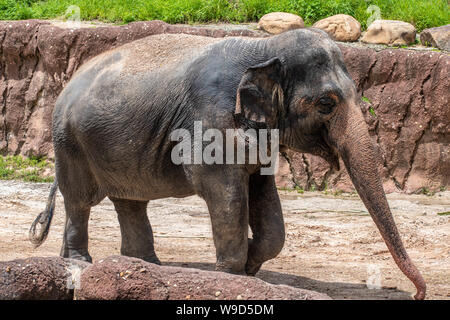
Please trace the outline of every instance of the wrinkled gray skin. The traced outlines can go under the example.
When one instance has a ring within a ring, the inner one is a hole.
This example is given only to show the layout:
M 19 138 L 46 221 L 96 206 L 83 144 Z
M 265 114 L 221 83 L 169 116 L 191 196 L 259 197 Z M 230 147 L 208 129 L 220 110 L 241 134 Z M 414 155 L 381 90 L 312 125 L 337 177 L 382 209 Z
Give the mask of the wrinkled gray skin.
M 337 168 L 340 155 L 358 192 L 373 218 L 396 263 L 417 287 L 417 300 L 425 297 L 425 282 L 407 255 L 393 220 L 375 164 L 374 149 L 358 103 L 357 92 L 344 64 L 340 50 L 326 34 L 314 29 L 302 29 L 263 39 L 229 39 L 206 46 L 191 45 L 200 51 L 195 58 L 183 52 L 178 55 L 179 59 L 157 58 L 132 60 L 133 49 L 119 48 L 92 60 L 76 74 L 59 97 L 54 111 L 53 134 L 56 163 L 56 177 L 65 202 L 66 220 L 61 256 L 91 261 L 88 251 L 88 222 L 90 209 L 108 196 L 117 210 L 122 236 L 121 254 L 159 263 L 154 250 L 152 230 L 145 210 L 149 200 L 167 197 L 184 197 L 197 194 L 206 201 L 210 213 L 217 259 L 216 270 L 254 275 L 265 261 L 277 256 L 283 246 L 285 233 L 280 203 L 273 176 L 260 176 L 258 165 L 173 165 L 170 155 L 174 144 L 169 138 L 171 131 L 184 127 L 192 132 L 194 120 L 203 120 L 203 130 L 210 128 L 275 128 L 280 130 L 280 144 L 284 147 L 321 156 Z M 30 238 L 37 246 L 45 239 L 54 206 L 54 194 L 50 195 L 48 207 L 36 220 L 45 226 L 37 237 L 34 222 Z M 156 38 L 136 47 L 143 51 L 159 45 Z M 253 238 L 248 240 L 248 225 L 252 228 Z M 175 46 L 170 53 L 176 56 L 179 49 Z

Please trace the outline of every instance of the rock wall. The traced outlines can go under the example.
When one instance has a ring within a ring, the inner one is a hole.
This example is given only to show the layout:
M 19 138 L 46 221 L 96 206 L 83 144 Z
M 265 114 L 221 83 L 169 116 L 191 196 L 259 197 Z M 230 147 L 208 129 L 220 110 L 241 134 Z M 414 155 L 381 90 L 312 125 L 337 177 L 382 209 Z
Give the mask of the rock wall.
M 450 56 L 444 53 L 395 49 L 377 51 L 368 48 L 341 44 L 341 48 L 349 70 L 362 96 L 367 98 L 361 105 L 378 151 L 380 167 L 387 192 L 397 191 L 414 192 L 423 188 L 434 190 L 450 185 L 450 145 L 449 70 Z M 5 154 L 40 155 L 53 156 L 51 140 L 51 116 L 54 103 L 59 93 L 77 68 L 88 59 L 104 51 L 143 37 L 160 33 L 185 33 L 215 37 L 238 36 L 261 36 L 261 33 L 248 30 L 233 30 L 227 31 L 219 29 L 173 26 L 160 21 L 138 22 L 123 26 L 72 29 L 57 27 L 46 21 L 29 20 L 25 21 L 0 21 L 0 95 L 1 99 L 0 132 L 0 153 Z M 282 156 L 281 167 L 277 178 L 279 186 L 323 189 L 332 188 L 347 191 L 354 190 L 344 168 L 338 173 L 331 172 L 329 166 L 321 159 L 313 156 L 289 152 Z

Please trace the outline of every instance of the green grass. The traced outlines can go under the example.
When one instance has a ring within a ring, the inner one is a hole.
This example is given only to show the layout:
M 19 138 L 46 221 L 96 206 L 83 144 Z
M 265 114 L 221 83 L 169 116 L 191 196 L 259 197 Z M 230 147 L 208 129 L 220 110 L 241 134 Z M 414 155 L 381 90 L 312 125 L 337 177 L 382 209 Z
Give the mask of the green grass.
M 450 212 L 440 212 L 436 214 L 440 215 L 438 216 L 450 216 Z
M 435 191 L 431 191 L 430 189 L 426 187 L 423 187 L 419 189 L 417 193 L 419 194 L 428 195 L 426 196 L 431 196 L 435 195 L 436 192 Z
M 277 187 L 277 189 L 281 191 L 294 192 L 294 191 L 300 194 L 303 194 L 304 192 L 303 188 L 298 186 L 293 187 L 295 188 L 283 187 Z
M 64 18 L 67 8 L 72 5 L 80 7 L 81 20 L 97 20 L 116 23 L 128 23 L 134 21 L 159 19 L 171 23 L 230 22 L 235 23 L 257 21 L 263 15 L 270 12 L 279 11 L 290 12 L 302 16 L 308 26 L 319 20 L 332 15 L 342 13 L 351 15 L 361 22 L 363 29 L 367 26 L 367 20 L 373 14 L 366 11 L 370 4 L 380 7 L 382 18 L 400 20 L 412 23 L 420 31 L 426 28 L 449 24 L 450 16 L 449 6 L 447 0 L 170 0 L 49 0 L 45 1 L 33 0 L 0 0 L 0 20 L 39 19 Z
M 31 182 L 53 182 L 54 178 L 45 176 L 44 173 L 47 169 L 53 169 L 53 164 L 44 158 L 33 157 L 27 158 L 20 156 L 0 156 L 0 180 L 21 180 Z

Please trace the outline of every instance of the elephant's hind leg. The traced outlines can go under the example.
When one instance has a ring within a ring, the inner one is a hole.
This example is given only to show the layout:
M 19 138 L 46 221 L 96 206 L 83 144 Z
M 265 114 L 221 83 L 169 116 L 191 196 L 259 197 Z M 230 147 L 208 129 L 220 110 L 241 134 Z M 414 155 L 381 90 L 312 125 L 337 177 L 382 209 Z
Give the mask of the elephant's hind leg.
M 99 190 L 98 185 L 88 166 L 87 162 L 81 153 L 71 153 L 66 150 L 55 149 L 56 163 L 56 173 L 60 190 L 64 198 L 64 202 L 66 214 L 66 220 L 63 239 L 63 243 L 60 255 L 66 258 L 70 258 L 92 262 L 92 259 L 88 251 L 88 224 L 91 207 L 99 203 L 104 197 Z
M 136 257 L 152 263 L 161 264 L 154 251 L 154 239 L 152 230 L 146 211 L 148 201 L 139 201 L 120 199 L 110 197 L 118 214 L 118 218 L 120 226 L 122 239 L 121 244 L 121 254 L 127 256 Z
M 249 240 L 248 258 L 246 266 L 246 273 L 249 275 L 255 275 L 261 267 L 262 263 L 277 256 L 282 249 L 285 238 L 285 231 L 281 206 L 274 179 L 274 176 L 263 176 L 258 173 L 250 176 L 249 187 L 249 223 L 253 234 L 253 238 Z
M 92 259 L 88 251 L 88 223 L 90 212 L 90 207 L 81 207 L 75 206 L 67 201 L 65 201 L 66 219 L 63 242 L 60 255 L 65 258 L 69 258 L 92 262 Z

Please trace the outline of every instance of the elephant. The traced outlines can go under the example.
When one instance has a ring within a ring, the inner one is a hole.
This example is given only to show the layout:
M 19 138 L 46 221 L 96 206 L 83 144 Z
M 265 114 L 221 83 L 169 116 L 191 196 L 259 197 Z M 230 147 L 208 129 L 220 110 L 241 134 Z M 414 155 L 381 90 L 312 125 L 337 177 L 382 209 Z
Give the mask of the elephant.
M 280 148 L 321 156 L 334 168 L 339 168 L 340 157 L 360 197 L 367 208 L 398 267 L 417 287 L 416 299 L 424 299 L 426 290 L 425 281 L 405 250 L 387 201 L 376 162 L 375 149 L 359 106 L 360 97 L 346 68 L 340 48 L 325 32 L 312 28 L 292 30 L 272 37 L 218 39 L 187 35 L 155 35 L 134 41 L 96 56 L 80 67 L 60 94 L 54 107 L 52 128 L 56 177 L 44 211 L 39 214 L 30 229 L 30 240 L 37 247 L 47 238 L 55 206 L 55 195 L 58 188 L 63 195 L 66 217 L 61 257 L 92 261 L 88 251 L 88 221 L 91 208 L 107 197 L 112 201 L 117 212 L 121 233 L 121 254 L 140 258 L 153 263 L 160 263 L 154 249 L 153 231 L 146 212 L 148 201 L 161 198 L 197 195 L 205 200 L 210 215 L 216 255 L 216 270 L 240 274 L 255 275 L 265 261 L 276 257 L 284 246 L 285 234 L 282 212 L 274 175 L 261 175 L 262 164 L 185 163 L 175 164 L 170 156 L 176 143 L 169 138 L 172 131 L 182 128 L 192 133 L 195 121 L 201 121 L 204 129 L 226 130 L 230 128 L 278 130 Z

